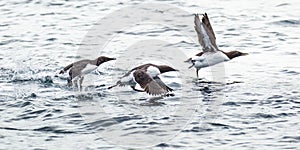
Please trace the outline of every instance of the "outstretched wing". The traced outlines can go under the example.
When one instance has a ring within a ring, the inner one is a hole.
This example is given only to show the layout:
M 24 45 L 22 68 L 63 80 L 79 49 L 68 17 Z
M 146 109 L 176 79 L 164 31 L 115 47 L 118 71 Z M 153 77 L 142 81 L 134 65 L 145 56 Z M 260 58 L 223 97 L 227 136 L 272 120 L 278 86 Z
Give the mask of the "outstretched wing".
M 209 20 L 207 13 L 206 13 L 204 14 L 203 15 L 202 22 L 204 23 L 209 31 L 209 34 L 212 34 L 212 38 L 215 42 L 216 38 L 214 32 Z
M 216 44 L 216 38 L 213 30 L 207 15 L 206 12 L 204 15 L 203 13 L 202 22 L 200 19 L 198 14 L 195 14 L 194 22 L 195 24 L 195 29 L 197 33 L 198 37 L 198 40 L 203 49 L 204 52 L 215 52 L 219 49 L 218 48 Z
M 151 95 L 160 95 L 165 94 L 169 91 L 164 88 L 161 87 L 151 76 L 147 74 L 145 70 L 141 69 L 137 69 L 133 74 L 135 80 L 145 91 L 147 93 Z
M 173 91 L 173 89 L 169 87 L 157 76 L 153 78 L 156 82 L 157 83 L 158 83 L 160 87 L 161 87 L 167 91 L 169 92 Z

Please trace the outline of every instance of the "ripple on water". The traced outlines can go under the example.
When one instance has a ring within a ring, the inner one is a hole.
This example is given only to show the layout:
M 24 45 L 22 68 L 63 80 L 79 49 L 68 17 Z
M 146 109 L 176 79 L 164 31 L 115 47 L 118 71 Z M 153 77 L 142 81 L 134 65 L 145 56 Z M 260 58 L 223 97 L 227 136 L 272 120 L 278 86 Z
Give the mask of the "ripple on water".
M 294 142 L 299 142 L 300 140 L 300 136 L 283 136 L 282 139 L 286 139 L 291 140 Z
M 272 114 L 262 113 L 257 113 L 252 116 L 255 118 L 259 118 L 268 119 L 277 118 L 278 116 Z
M 77 133 L 73 131 L 69 131 L 66 129 L 60 129 L 56 126 L 43 126 L 45 127 L 41 127 L 39 128 L 33 129 L 33 131 L 46 132 L 48 132 L 58 134 L 72 134 Z
M 289 6 L 291 4 L 289 3 L 283 3 L 276 5 L 276 7 Z
M 282 70 L 280 71 L 284 73 L 287 75 L 299 75 L 300 73 L 300 72 L 298 72 L 293 70 L 287 69 Z

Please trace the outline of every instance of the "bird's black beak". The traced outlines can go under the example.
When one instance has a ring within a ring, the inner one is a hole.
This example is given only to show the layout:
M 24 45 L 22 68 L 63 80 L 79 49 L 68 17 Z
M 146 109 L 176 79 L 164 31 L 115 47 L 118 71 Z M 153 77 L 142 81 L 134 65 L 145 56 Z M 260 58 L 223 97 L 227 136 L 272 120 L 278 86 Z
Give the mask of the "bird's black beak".
M 106 61 L 116 60 L 116 58 L 105 58 L 107 59 L 104 61 L 108 62 Z
M 241 56 L 243 56 L 250 55 L 248 53 L 242 53 Z
M 113 60 L 116 60 L 116 58 L 113 58 L 106 57 L 98 59 L 97 63 L 97 67 L 98 66 L 103 63 L 106 62 Z

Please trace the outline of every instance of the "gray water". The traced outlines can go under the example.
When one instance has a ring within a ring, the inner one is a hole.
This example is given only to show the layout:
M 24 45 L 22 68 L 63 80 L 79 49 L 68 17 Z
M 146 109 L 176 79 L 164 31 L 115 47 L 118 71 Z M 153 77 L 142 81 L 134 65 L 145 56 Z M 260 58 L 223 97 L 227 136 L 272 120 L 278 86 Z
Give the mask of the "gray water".
M 152 8 L 144 1 L 129 0 L 120 2 L 112 1 L 49 1 L 29 0 L 25 1 L 0 1 L 0 30 L 0 86 L 0 149 L 124 149 L 137 148 L 162 149 L 299 149 L 300 145 L 300 91 L 300 67 L 299 63 L 300 47 L 299 41 L 300 29 L 300 2 L 296 0 L 277 1 L 257 0 L 249 1 L 245 0 L 173 1 L 152 1 L 162 7 Z M 187 70 L 189 64 L 174 65 L 179 62 L 183 62 L 187 57 L 175 52 L 169 53 L 176 48 L 182 50 L 191 56 L 200 50 L 193 24 L 193 14 L 207 12 L 215 32 L 219 48 L 225 51 L 236 49 L 250 54 L 220 65 L 225 77 L 222 83 L 212 82 L 214 76 L 211 68 L 201 69 L 198 81 L 193 69 Z M 116 79 L 121 76 L 136 63 L 141 63 L 142 59 L 132 55 L 141 52 L 149 59 L 172 64 L 181 71 L 162 76 L 165 82 L 174 89 L 173 96 L 162 98 L 149 96 L 144 93 L 137 93 L 126 87 L 107 90 L 108 86 L 114 84 Z M 72 62 L 85 58 L 93 59 L 99 55 L 115 56 L 119 61 L 105 63 L 85 78 L 84 91 L 78 92 L 76 88 L 69 88 L 66 84 L 67 75 L 55 76 L 60 69 Z M 130 22 L 131 26 L 125 26 L 119 31 L 110 32 L 114 25 L 122 25 L 118 19 L 134 20 L 139 17 L 144 21 L 153 23 L 142 26 L 140 22 Z M 101 19 L 130 6 L 137 6 L 137 11 L 118 18 L 108 18 L 106 22 Z M 152 20 L 156 15 L 167 16 L 160 23 L 167 26 L 157 26 Z M 172 57 L 152 54 L 151 50 L 168 52 Z M 104 41 L 106 35 L 113 36 Z M 173 9 L 161 10 L 168 7 Z

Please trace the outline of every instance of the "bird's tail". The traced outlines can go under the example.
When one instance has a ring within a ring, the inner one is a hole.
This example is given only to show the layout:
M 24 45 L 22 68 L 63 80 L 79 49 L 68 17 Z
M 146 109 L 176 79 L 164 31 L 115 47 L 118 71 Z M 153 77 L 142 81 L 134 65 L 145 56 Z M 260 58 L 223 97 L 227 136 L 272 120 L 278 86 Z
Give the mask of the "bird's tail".
M 188 63 L 191 62 L 192 58 L 190 58 L 184 61 L 184 62 Z
M 72 64 L 70 64 L 64 68 L 59 72 L 59 74 L 63 74 L 64 73 L 68 70 L 73 66 L 73 62 Z

